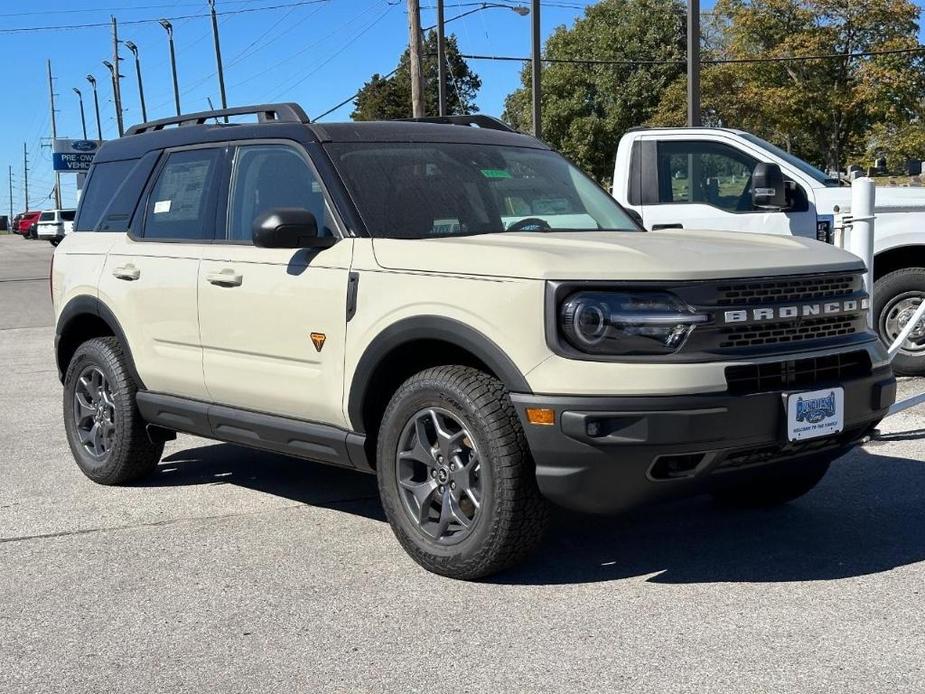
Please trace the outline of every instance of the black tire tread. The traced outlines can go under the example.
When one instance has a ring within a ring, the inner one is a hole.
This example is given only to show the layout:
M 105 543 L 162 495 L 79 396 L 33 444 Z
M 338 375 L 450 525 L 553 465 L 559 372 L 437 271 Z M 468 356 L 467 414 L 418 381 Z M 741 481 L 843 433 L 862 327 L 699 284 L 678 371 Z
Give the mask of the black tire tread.
M 482 419 L 487 426 L 493 453 L 497 515 L 483 548 L 466 560 L 436 556 L 422 549 L 394 522 L 392 526 L 399 541 L 412 558 L 430 571 L 464 580 L 475 580 L 501 571 L 522 562 L 541 542 L 550 517 L 548 504 L 539 492 L 526 438 L 515 410 L 503 384 L 491 375 L 472 367 L 457 365 L 444 365 L 421 371 L 405 382 L 394 394 L 383 417 L 383 426 L 388 426 L 394 412 L 408 394 L 423 387 L 443 387 L 460 396 Z M 382 460 L 384 436 L 380 434 L 377 459 Z M 380 474 L 380 489 L 384 481 Z M 383 494 L 383 504 L 388 497 Z

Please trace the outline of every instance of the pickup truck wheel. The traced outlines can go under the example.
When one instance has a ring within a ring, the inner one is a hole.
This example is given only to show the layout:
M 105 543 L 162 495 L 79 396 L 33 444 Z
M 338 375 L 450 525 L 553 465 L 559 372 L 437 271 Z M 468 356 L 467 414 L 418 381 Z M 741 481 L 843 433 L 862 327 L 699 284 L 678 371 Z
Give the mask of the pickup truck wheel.
M 784 467 L 773 465 L 752 475 L 741 481 L 722 482 L 712 493 L 715 499 L 723 505 L 742 508 L 767 507 L 780 505 L 796 499 L 811 491 L 823 478 L 827 472 L 834 457 L 830 455 L 797 460 L 789 463 Z
M 874 300 L 874 314 L 876 318 L 879 334 L 887 347 L 897 338 L 925 297 L 925 268 L 905 268 L 890 273 L 882 277 L 875 283 Z M 892 362 L 894 370 L 897 374 L 907 376 L 925 376 L 925 321 L 921 321 L 900 348 Z
M 377 469 L 380 493 L 385 512 L 397 539 L 412 558 L 429 571 L 454 578 L 468 580 L 482 578 L 519 563 L 539 544 L 548 523 L 549 511 L 538 489 L 524 434 L 504 386 L 494 377 L 467 366 L 439 366 L 416 374 L 397 390 L 385 411 L 378 440 Z
M 157 465 L 163 451 L 163 443 L 154 444 L 148 438 L 145 426 L 135 402 L 137 386 L 129 374 L 126 358 L 118 340 L 112 336 L 90 339 L 78 348 L 68 366 L 65 378 L 63 404 L 65 426 L 68 442 L 78 466 L 87 477 L 100 484 L 115 485 L 131 482 L 151 472 Z

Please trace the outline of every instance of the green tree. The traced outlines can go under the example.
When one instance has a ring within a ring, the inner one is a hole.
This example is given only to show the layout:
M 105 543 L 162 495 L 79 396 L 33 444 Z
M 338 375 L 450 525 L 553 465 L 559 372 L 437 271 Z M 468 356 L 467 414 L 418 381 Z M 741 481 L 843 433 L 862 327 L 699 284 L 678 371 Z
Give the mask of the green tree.
M 612 175 L 614 156 L 620 136 L 629 128 L 645 122 L 656 110 L 663 90 L 684 72 L 684 4 L 679 0 L 603 0 L 590 6 L 571 28 L 558 27 L 545 43 L 544 54 L 545 59 L 586 59 L 628 62 L 611 65 L 593 65 L 574 63 L 547 63 L 543 73 L 542 112 L 543 138 L 601 182 Z M 521 71 L 522 86 L 507 97 L 503 118 L 524 132 L 532 130 L 530 68 L 529 62 Z M 631 61 L 668 61 L 635 63 Z
M 355 120 L 374 120 L 412 117 L 410 63 L 410 52 L 406 49 L 400 59 L 397 70 L 390 76 L 375 74 L 366 82 L 355 100 L 355 109 L 350 116 Z M 447 77 L 447 110 L 450 115 L 464 115 L 479 111 L 474 102 L 481 85 L 481 79 L 460 56 L 455 35 L 446 37 Z M 424 41 L 422 63 L 425 87 L 424 91 L 425 113 L 432 116 L 438 114 L 438 76 L 436 31 L 429 31 Z
M 925 55 L 912 53 L 819 60 L 810 56 L 877 52 L 918 47 L 919 8 L 910 0 L 865 0 L 851 3 L 844 0 L 718 0 L 714 9 L 719 35 L 705 58 L 744 60 L 755 58 L 804 58 L 800 60 L 706 64 L 703 71 L 702 102 L 706 122 L 751 130 L 822 166 L 838 167 L 865 151 L 872 128 L 892 124 L 895 128 L 914 119 L 925 92 Z M 660 107 L 651 122 L 658 125 L 682 124 L 686 110 L 683 77 L 665 91 Z

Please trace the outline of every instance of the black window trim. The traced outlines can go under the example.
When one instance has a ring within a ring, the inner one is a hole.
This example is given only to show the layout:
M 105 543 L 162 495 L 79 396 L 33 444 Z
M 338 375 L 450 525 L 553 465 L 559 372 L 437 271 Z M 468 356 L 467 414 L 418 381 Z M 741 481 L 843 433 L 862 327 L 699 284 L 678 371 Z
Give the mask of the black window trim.
M 216 230 L 224 230 L 225 238 L 213 238 L 212 243 L 220 245 L 253 246 L 253 241 L 246 239 L 227 239 L 228 219 L 228 207 L 238 163 L 237 153 L 241 147 L 268 145 L 285 147 L 292 150 L 306 163 L 320 185 L 325 204 L 334 222 L 333 233 L 338 240 L 349 239 L 344 222 L 328 190 L 328 186 L 303 143 L 286 138 L 254 138 L 229 142 L 225 168 L 216 211 Z
M 138 225 L 132 224 L 127 235 L 132 241 L 150 243 L 172 243 L 194 245 L 205 245 L 214 243 L 216 228 L 213 222 L 212 238 L 191 239 L 187 238 L 150 238 L 146 237 L 147 214 L 150 198 L 164 168 L 171 154 L 179 152 L 208 149 L 220 150 L 218 172 L 208 193 L 213 211 L 216 209 L 223 182 L 226 178 L 228 162 L 228 154 L 230 147 L 233 143 L 228 141 L 201 143 L 162 149 L 159 159 L 147 181 L 144 191 L 132 216 L 134 220 L 138 220 Z
M 717 140 L 702 140 L 677 138 L 655 139 L 656 146 L 654 168 L 656 172 L 655 178 L 654 202 L 646 202 L 642 205 L 664 205 L 668 206 L 691 205 L 703 205 L 724 213 L 739 215 L 764 214 L 771 213 L 796 213 L 808 211 L 808 196 L 804 188 L 800 183 L 785 176 L 785 180 L 790 182 L 799 190 L 798 197 L 801 203 L 798 207 L 786 210 L 753 209 L 749 210 L 729 210 L 704 201 L 661 201 L 658 185 L 659 171 L 661 160 L 660 148 L 662 144 L 671 143 L 691 144 L 689 143 L 719 145 L 733 150 L 760 162 L 761 160 L 750 153 L 739 149 L 728 143 Z

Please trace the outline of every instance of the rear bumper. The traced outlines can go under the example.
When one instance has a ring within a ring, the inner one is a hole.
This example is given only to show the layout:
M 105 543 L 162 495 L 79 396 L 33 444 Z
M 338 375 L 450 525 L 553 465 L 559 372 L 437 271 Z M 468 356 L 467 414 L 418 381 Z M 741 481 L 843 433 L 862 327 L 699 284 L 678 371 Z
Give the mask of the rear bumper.
M 896 382 L 888 366 L 859 379 L 834 384 L 818 383 L 819 389 L 835 384 L 845 389 L 845 424 L 843 432 L 836 436 L 795 443 L 787 441 L 783 391 L 738 396 L 725 393 L 661 397 L 583 397 L 515 394 L 510 395 L 525 430 L 534 461 L 540 490 L 550 501 L 575 510 L 597 513 L 613 513 L 654 501 L 708 491 L 721 476 L 727 482 L 730 475 L 748 476 L 755 469 L 796 460 L 803 456 L 817 454 L 836 455 L 853 445 L 878 423 L 895 400 Z M 530 425 L 524 411 L 529 407 L 554 408 L 556 415 L 554 426 Z

